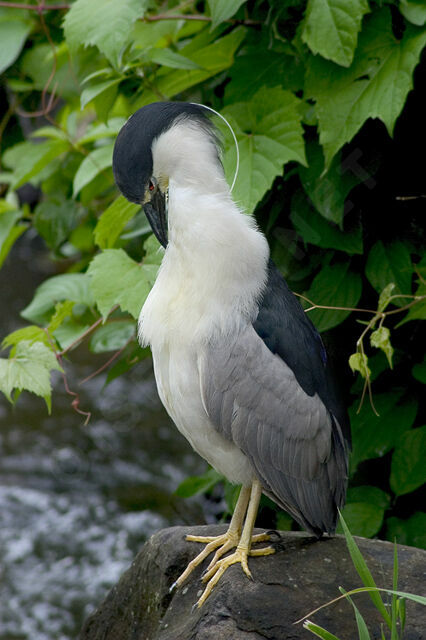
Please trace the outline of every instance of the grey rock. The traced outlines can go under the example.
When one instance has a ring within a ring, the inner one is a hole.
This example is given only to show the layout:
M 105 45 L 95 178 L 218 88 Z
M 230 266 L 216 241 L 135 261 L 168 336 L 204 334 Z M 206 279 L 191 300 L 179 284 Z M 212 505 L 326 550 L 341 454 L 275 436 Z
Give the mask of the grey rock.
M 187 534 L 216 535 L 225 531 L 226 525 L 196 527 L 174 527 L 160 531 L 149 540 L 105 600 L 86 622 L 79 640 L 290 640 L 315 638 L 312 634 L 294 622 L 315 608 L 340 595 L 339 586 L 349 590 L 363 585 L 354 568 L 343 535 L 317 540 L 302 532 L 282 532 L 274 536 L 275 554 L 267 557 L 255 557 L 248 559 L 254 580 L 247 578 L 238 564 L 228 569 L 202 608 L 192 609 L 202 590 L 200 577 L 208 561 L 196 569 L 183 587 L 169 594 L 169 589 L 188 563 L 202 548 L 200 544 L 184 540 Z M 419 549 L 398 545 L 399 573 L 398 590 L 419 594 L 424 593 L 426 582 L 426 552 Z M 355 538 L 378 586 L 392 588 L 393 545 L 389 542 Z M 341 600 L 312 616 L 314 621 L 338 636 L 342 640 L 354 640 L 358 637 L 352 606 L 346 601 Z M 407 621 L 404 640 L 421 640 L 426 637 L 426 620 L 425 607 L 407 601 Z M 367 594 L 359 594 L 355 601 L 367 622 L 372 638 L 380 638 L 381 618 Z M 384 593 L 385 602 L 390 600 Z

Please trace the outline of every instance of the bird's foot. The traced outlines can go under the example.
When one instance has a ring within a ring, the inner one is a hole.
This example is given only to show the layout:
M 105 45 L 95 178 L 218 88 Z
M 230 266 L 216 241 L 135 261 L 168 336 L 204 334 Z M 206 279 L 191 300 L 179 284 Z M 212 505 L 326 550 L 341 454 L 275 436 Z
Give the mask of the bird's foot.
M 226 557 L 210 563 L 209 567 L 203 575 L 202 581 L 207 584 L 204 591 L 195 605 L 199 608 L 202 606 L 222 576 L 229 567 L 239 562 L 245 574 L 252 580 L 252 575 L 248 566 L 248 556 L 254 556 L 269 555 L 274 553 L 274 548 L 268 547 L 252 551 L 242 546 L 238 545 L 234 553 Z M 259 534 L 259 536 L 253 536 L 252 540 L 257 537 L 257 541 L 261 541 L 267 539 L 267 534 Z
M 240 532 L 228 530 L 226 533 L 218 536 L 201 536 L 187 535 L 185 540 L 201 543 L 206 545 L 204 549 L 190 562 L 185 570 L 171 587 L 171 590 L 181 586 L 186 580 L 195 568 L 203 562 L 212 552 L 216 550 L 215 554 L 207 568 L 206 572 L 210 571 L 218 562 L 223 555 L 237 546 L 240 539 Z M 269 533 L 253 534 L 251 538 L 251 544 L 270 540 Z M 263 555 L 261 550 L 251 550 L 249 555 Z M 273 552 L 272 547 L 266 547 L 271 550 L 268 554 Z

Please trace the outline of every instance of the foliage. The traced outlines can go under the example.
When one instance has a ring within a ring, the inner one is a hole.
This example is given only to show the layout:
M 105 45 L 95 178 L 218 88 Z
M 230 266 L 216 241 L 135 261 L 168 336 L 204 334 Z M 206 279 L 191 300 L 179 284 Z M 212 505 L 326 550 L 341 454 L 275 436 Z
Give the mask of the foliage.
M 135 321 L 157 273 L 162 254 L 141 208 L 118 195 L 110 168 L 114 138 L 131 112 L 157 99 L 187 100 L 209 104 L 228 118 L 239 140 L 241 164 L 233 196 L 248 213 L 254 212 L 270 243 L 272 256 L 331 348 L 339 353 L 339 375 L 346 390 L 353 432 L 350 488 L 344 514 L 355 534 L 395 537 L 409 544 L 423 544 L 424 514 L 419 511 L 419 491 L 424 478 L 425 427 L 420 427 L 417 393 L 426 382 L 425 365 L 418 347 L 419 326 L 426 314 L 426 262 L 422 256 L 424 237 L 419 218 L 423 195 L 415 177 L 419 173 L 412 149 L 422 115 L 416 78 L 425 67 L 426 15 L 422 3 L 406 0 L 285 0 L 218 0 L 156 3 L 151 0 L 76 0 L 68 5 L 2 3 L 0 10 L 0 68 L 3 72 L 1 122 L 0 267 L 21 235 L 35 231 L 44 241 L 57 273 L 41 285 L 21 315 L 30 324 L 5 337 L 2 348 L 11 350 L 0 359 L 0 389 L 13 402 L 25 390 L 42 396 L 50 406 L 50 371 L 68 367 L 64 360 L 85 338 L 92 353 L 108 352 L 108 382 L 148 355 L 136 342 Z M 219 119 L 214 119 L 223 134 L 225 171 L 231 182 L 237 158 L 232 137 Z M 180 494 L 211 490 L 219 477 L 210 470 L 204 478 L 185 481 Z M 26 202 L 27 183 L 37 189 L 37 204 Z M 230 503 L 236 493 L 225 488 Z M 72 406 L 81 413 L 76 396 Z
M 355 568 L 365 587 L 356 588 L 346 592 L 343 588 L 339 588 L 343 595 L 321 606 L 297 622 L 303 621 L 303 627 L 324 640 L 339 640 L 339 638 L 308 619 L 312 615 L 327 606 L 345 598 L 353 606 L 358 633 L 359 640 L 370 640 L 371 637 L 366 622 L 351 596 L 364 592 L 368 593 L 375 606 L 389 630 L 391 640 L 402 640 L 406 621 L 406 600 L 410 600 L 419 604 L 426 605 L 426 598 L 419 595 L 398 591 L 398 559 L 396 543 L 394 547 L 393 581 L 392 589 L 378 588 L 370 571 L 342 515 L 340 515 L 340 524 L 343 530 L 350 555 Z M 392 596 L 390 610 L 387 610 L 382 598 L 383 591 Z M 386 639 L 382 624 L 380 632 L 382 640 Z

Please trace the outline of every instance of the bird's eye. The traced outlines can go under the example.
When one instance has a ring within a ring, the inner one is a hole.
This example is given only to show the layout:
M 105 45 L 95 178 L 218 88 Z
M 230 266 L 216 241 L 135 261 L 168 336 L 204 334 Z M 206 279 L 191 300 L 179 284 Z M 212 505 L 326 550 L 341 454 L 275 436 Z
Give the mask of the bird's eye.
M 152 180 L 150 180 L 149 183 L 149 187 L 148 187 L 151 192 L 155 189 L 155 186 Z

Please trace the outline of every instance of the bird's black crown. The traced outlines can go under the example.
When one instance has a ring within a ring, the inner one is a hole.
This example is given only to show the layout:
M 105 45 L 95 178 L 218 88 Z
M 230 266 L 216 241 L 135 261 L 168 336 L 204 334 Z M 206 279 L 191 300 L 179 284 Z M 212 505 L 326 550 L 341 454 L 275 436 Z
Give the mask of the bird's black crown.
M 170 128 L 177 119 L 188 117 L 192 120 L 196 120 L 204 128 L 213 133 L 213 126 L 208 118 L 206 109 L 201 105 L 183 102 L 157 102 L 142 107 L 132 115 L 122 128 L 117 137 L 114 148 L 112 165 L 115 181 L 122 194 L 130 201 L 138 204 L 142 203 L 147 185 L 153 170 L 152 145 L 153 141 Z

